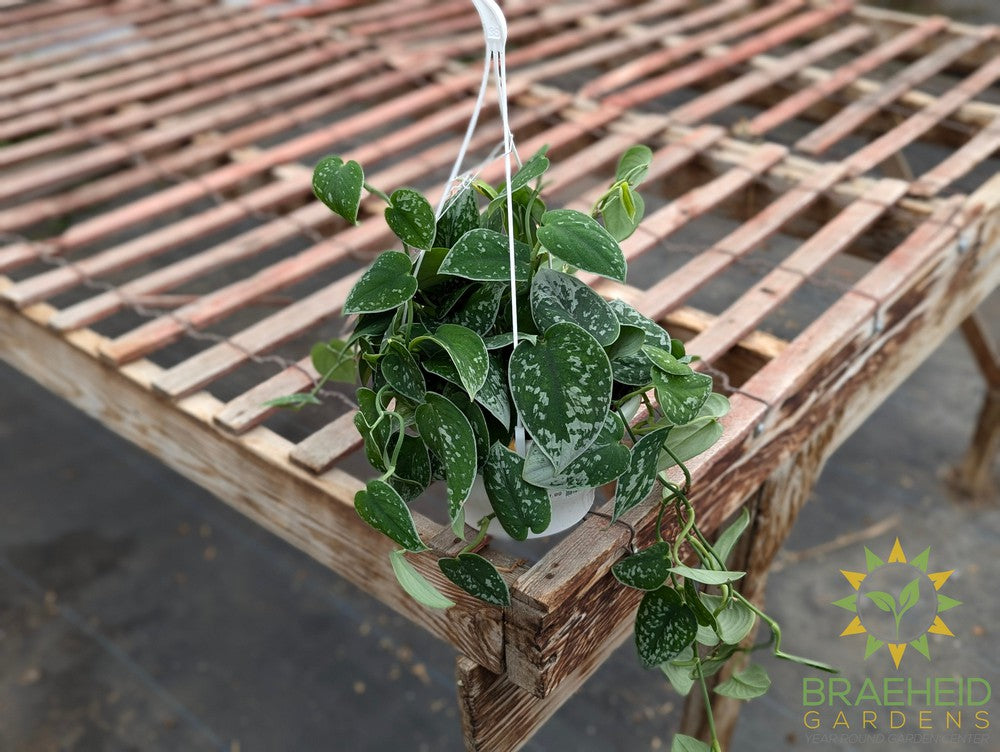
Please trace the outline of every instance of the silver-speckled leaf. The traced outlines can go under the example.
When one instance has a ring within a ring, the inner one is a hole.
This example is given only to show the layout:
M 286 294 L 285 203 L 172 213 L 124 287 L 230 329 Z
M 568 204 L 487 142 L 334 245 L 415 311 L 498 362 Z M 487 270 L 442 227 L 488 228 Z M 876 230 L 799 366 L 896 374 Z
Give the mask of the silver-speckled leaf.
M 411 513 L 402 499 L 394 489 L 383 481 L 376 479 L 368 482 L 366 488 L 357 492 L 355 499 L 355 507 L 360 517 L 371 526 L 389 537 L 399 545 L 407 550 L 416 552 L 426 550 L 427 546 L 422 542 L 415 528 Z
M 474 290 L 465 303 L 458 308 L 452 310 L 448 318 L 449 322 L 461 325 L 471 329 L 481 335 L 485 335 L 493 326 L 499 311 L 501 299 L 507 287 L 504 283 L 487 283 Z
M 490 365 L 486 380 L 476 396 L 476 401 L 499 421 L 505 428 L 509 429 L 511 425 L 511 409 L 510 400 L 504 380 L 503 372 L 497 358 L 490 355 Z
M 507 606 L 511 603 L 508 587 L 497 570 L 489 561 L 475 553 L 461 553 L 455 558 L 443 558 L 439 560 L 439 567 L 448 579 L 464 591 L 490 604 L 501 606 Z
M 468 497 L 476 476 L 477 462 L 474 433 L 468 419 L 453 403 L 443 396 L 429 391 L 423 404 L 417 406 L 415 418 L 422 439 L 444 467 L 450 520 L 455 519 Z
M 623 514 L 644 500 L 651 492 L 656 479 L 657 462 L 664 439 L 670 430 L 670 426 L 656 430 L 640 438 L 631 449 L 628 467 L 619 480 L 616 492 L 613 519 L 617 519 Z
M 486 228 L 477 228 L 466 233 L 457 241 L 442 262 L 438 270 L 440 274 L 448 274 L 478 281 L 509 281 L 510 271 L 508 237 L 501 233 Z M 522 243 L 515 243 L 515 271 L 517 281 L 527 281 L 530 273 L 530 248 Z
M 676 425 L 683 425 L 695 419 L 711 393 L 713 382 L 710 375 L 693 372 L 686 375 L 672 375 L 656 369 L 651 375 L 655 387 L 657 399 L 667 419 Z
M 644 344 L 661 348 L 669 351 L 671 347 L 671 340 L 668 333 L 661 327 L 637 311 L 633 307 L 621 300 L 613 299 L 608 302 L 621 324 L 640 328 L 644 330 L 646 335 Z M 650 383 L 651 362 L 642 352 L 615 358 L 612 364 L 615 380 L 629 385 L 642 385 Z
M 612 380 L 610 364 L 602 347 L 592 336 L 575 324 L 562 322 L 549 328 L 536 344 L 521 342 L 510 358 L 509 382 L 515 405 L 528 431 L 559 473 L 594 443 L 607 415 L 611 396 Z
M 544 268 L 538 270 L 532 281 L 530 293 L 531 312 L 536 326 L 542 333 L 555 324 L 568 321 L 577 324 L 592 335 L 603 346 L 610 346 L 617 338 L 621 327 L 614 312 L 603 298 L 579 279 L 559 271 Z
M 537 444 L 532 444 L 525 459 L 524 472 L 524 479 L 531 484 L 547 488 L 571 490 L 575 489 L 594 488 L 613 481 L 623 474 L 628 466 L 630 453 L 626 447 L 618 443 L 594 444 L 558 473 L 550 461 L 538 448 Z
M 650 591 L 655 590 L 662 586 L 669 575 L 670 559 L 670 544 L 661 541 L 616 563 L 612 568 L 613 575 L 624 585 L 637 589 Z
M 431 335 L 426 335 L 414 338 L 410 346 L 416 346 L 425 341 L 433 342 L 445 350 L 448 354 L 470 399 L 474 399 L 486 380 L 489 368 L 488 353 L 482 338 L 473 330 L 457 324 L 443 324 Z
M 525 540 L 529 531 L 539 535 L 548 527 L 551 517 L 551 503 L 546 490 L 525 481 L 522 477 L 524 459 L 498 442 L 491 447 L 483 472 L 484 484 L 492 506 L 503 529 L 516 540 Z
M 697 634 L 697 621 L 692 611 L 683 602 L 680 595 L 670 587 L 662 587 L 645 594 L 638 608 L 635 625 L 635 642 L 641 660 L 648 667 L 656 666 L 676 656 L 694 640 Z
M 360 165 L 353 160 L 345 163 L 341 157 L 333 155 L 323 158 L 313 170 L 312 185 L 314 193 L 327 207 L 351 223 L 356 224 L 364 181 L 364 173 Z
M 385 353 L 379 361 L 379 368 L 386 381 L 395 392 L 416 402 L 422 402 L 426 391 L 426 385 L 424 376 L 417 363 L 408 350 L 401 344 L 397 342 L 392 342 Z
M 413 297 L 417 289 L 417 279 L 411 275 L 411 260 L 406 254 L 396 251 L 385 251 L 376 258 L 369 269 L 362 274 L 349 293 L 343 308 L 343 314 L 372 313 L 393 309 Z
M 621 282 L 625 281 L 627 266 L 621 248 L 609 232 L 590 216 L 579 211 L 568 209 L 559 209 L 546 212 L 537 231 L 537 238 L 545 249 L 554 256 L 578 268 Z
M 390 228 L 402 242 L 411 247 L 423 250 L 429 250 L 434 242 L 436 227 L 434 211 L 427 200 L 415 190 L 403 188 L 393 192 L 390 197 L 391 204 L 385 210 L 385 219 Z

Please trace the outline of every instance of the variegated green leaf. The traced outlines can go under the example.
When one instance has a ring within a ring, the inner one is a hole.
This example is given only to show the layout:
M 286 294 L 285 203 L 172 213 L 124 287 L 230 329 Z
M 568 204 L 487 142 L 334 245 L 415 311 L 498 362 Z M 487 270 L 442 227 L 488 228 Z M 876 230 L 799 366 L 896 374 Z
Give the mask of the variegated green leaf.
M 492 506 L 503 529 L 515 540 L 525 540 L 529 531 L 539 535 L 548 527 L 551 517 L 551 504 L 546 490 L 525 481 L 522 477 L 524 459 L 498 442 L 491 447 L 483 472 L 484 484 Z
M 485 335 L 494 325 L 506 287 L 505 283 L 486 283 L 474 290 L 465 303 L 450 313 L 449 322 L 467 327 L 481 335 Z
M 439 566 L 447 578 L 464 591 L 490 604 L 501 606 L 511 605 L 508 587 L 495 567 L 487 560 L 475 553 L 461 553 L 455 558 L 443 558 L 439 560 Z
M 411 275 L 411 260 L 406 254 L 396 251 L 386 251 L 378 256 L 367 271 L 359 278 L 348 295 L 343 308 L 343 314 L 372 313 L 394 309 L 413 297 L 417 289 L 417 279 Z
M 480 404 L 508 430 L 511 426 L 511 409 L 510 400 L 504 380 L 504 375 L 497 357 L 490 355 L 490 362 L 488 374 L 483 386 L 476 395 L 476 401 Z
M 472 400 L 485 383 L 489 368 L 489 358 L 483 339 L 475 332 L 468 328 L 457 324 L 443 324 L 431 335 L 426 335 L 414 338 L 411 343 L 412 348 L 426 341 L 432 342 L 444 349 L 451 359 L 463 386 Z
M 652 378 L 658 402 L 668 420 L 677 425 L 683 425 L 695 419 L 712 392 L 713 379 L 706 374 L 693 372 L 682 376 L 668 374 L 657 369 L 653 371 Z
M 637 612 L 635 626 L 635 642 L 641 660 L 648 667 L 659 665 L 673 658 L 694 641 L 697 634 L 697 622 L 694 615 L 675 590 L 669 587 L 662 587 L 644 595 Z
M 542 175 L 549 168 L 549 160 L 546 155 L 548 145 L 544 145 L 524 163 L 511 180 L 512 191 L 516 193 L 520 189 L 528 185 Z M 505 192 L 501 186 L 501 195 Z
M 644 500 L 651 492 L 655 483 L 657 470 L 657 463 L 664 440 L 671 428 L 665 427 L 651 432 L 640 438 L 631 449 L 628 466 L 619 480 L 616 492 L 613 519 L 617 520 L 623 514 Z
M 692 373 L 692 369 L 690 365 L 680 361 L 676 358 L 667 350 L 651 345 L 644 345 L 641 350 L 655 367 L 668 374 L 678 376 L 684 376 Z
M 502 282 L 509 281 L 510 271 L 508 237 L 500 232 L 483 228 L 478 228 L 465 233 L 454 245 L 439 267 L 439 272 L 478 281 L 491 281 Z M 526 281 L 530 274 L 530 248 L 522 243 L 515 243 L 515 271 L 517 281 Z
M 646 334 L 644 344 L 670 350 L 671 340 L 668 333 L 661 327 L 637 311 L 633 307 L 621 300 L 613 299 L 608 302 L 621 324 L 641 328 Z M 641 353 L 636 353 L 617 357 L 612 363 L 615 380 L 630 385 L 644 385 L 650 383 L 651 364 L 646 356 Z
M 333 155 L 323 158 L 313 170 L 312 185 L 315 196 L 333 211 L 351 223 L 356 225 L 364 180 L 364 174 L 360 165 L 353 160 L 345 163 L 341 157 Z
M 431 481 L 431 470 L 429 457 L 426 445 L 420 437 L 404 434 L 396 464 L 395 471 L 389 482 L 400 494 L 407 501 L 417 498 L 429 485 Z M 394 436 L 393 441 L 397 440 L 399 436 Z
M 434 211 L 427 200 L 417 191 L 406 188 L 394 190 L 390 197 L 390 204 L 385 210 L 385 219 L 390 228 L 403 243 L 413 248 L 429 250 L 434 242 L 436 225 Z
M 366 488 L 357 492 L 355 499 L 355 507 L 360 517 L 373 528 L 383 533 L 408 551 L 424 551 L 428 547 L 422 542 L 415 528 L 411 513 L 402 499 L 394 489 L 382 480 L 375 479 L 368 482 Z
M 537 444 L 532 444 L 527 453 L 524 468 L 524 479 L 531 484 L 547 488 L 571 490 L 575 489 L 594 488 L 617 479 L 626 470 L 629 460 L 629 449 L 618 443 L 595 444 L 576 458 L 563 470 L 557 472 L 551 462 L 539 448 Z
M 604 299 L 579 279 L 559 271 L 542 268 L 538 270 L 533 278 L 530 291 L 530 300 L 533 319 L 539 331 L 544 332 L 552 325 L 563 322 L 575 323 L 592 335 L 603 346 L 611 345 L 618 338 L 620 326 L 615 314 Z
M 649 591 L 655 590 L 662 586 L 669 575 L 670 559 L 670 544 L 661 541 L 616 563 L 612 568 L 613 575 L 624 585 L 637 589 Z
M 379 367 L 383 377 L 389 385 L 396 393 L 416 402 L 422 402 L 427 389 L 423 374 L 416 361 L 410 353 L 401 343 L 391 342 L 386 352 L 379 361 Z
M 554 256 L 576 267 L 624 283 L 627 268 L 626 261 L 619 245 L 606 229 L 590 216 L 576 210 L 560 209 L 546 212 L 543 216 L 536 235 L 543 247 Z
M 536 343 L 522 342 L 512 354 L 509 366 L 509 382 L 514 402 L 526 428 L 559 473 L 594 443 L 608 412 L 612 386 L 611 368 L 605 353 L 595 338 L 573 323 L 559 323 L 549 328 Z
M 450 519 L 455 519 L 468 497 L 476 476 L 477 460 L 473 430 L 466 416 L 450 400 L 439 394 L 428 392 L 424 403 L 418 406 L 416 412 L 416 423 L 421 437 L 427 446 L 444 466 L 446 476 L 447 496 Z
M 460 194 L 450 200 L 444 212 L 438 220 L 435 242 L 438 246 L 449 249 L 453 246 L 458 239 L 468 231 L 479 227 L 479 209 L 474 191 L 470 188 L 465 188 Z

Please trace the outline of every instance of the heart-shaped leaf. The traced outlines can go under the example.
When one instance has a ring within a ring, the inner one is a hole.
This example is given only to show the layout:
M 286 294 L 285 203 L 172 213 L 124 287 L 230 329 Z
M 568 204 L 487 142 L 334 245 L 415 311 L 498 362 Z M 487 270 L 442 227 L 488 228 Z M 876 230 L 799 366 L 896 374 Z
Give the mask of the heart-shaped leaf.
M 612 568 L 613 575 L 624 585 L 641 590 L 652 591 L 661 587 L 669 576 L 670 558 L 670 544 L 661 541 L 616 563 Z
M 426 391 L 426 385 L 424 376 L 416 361 L 410 353 L 401 343 L 391 342 L 385 354 L 380 358 L 379 365 L 380 371 L 388 384 L 397 394 L 417 402 L 422 402 Z
M 697 633 L 697 622 L 694 615 L 675 590 L 668 587 L 662 587 L 644 595 L 638 609 L 635 624 L 635 641 L 640 659 L 648 667 L 656 666 L 675 657 L 695 640 Z
M 538 240 L 549 253 L 576 267 L 624 283 L 627 268 L 626 261 L 619 245 L 606 229 L 590 216 L 576 210 L 558 209 L 544 213 L 537 234 Z
M 322 381 L 339 381 L 353 383 L 355 374 L 354 355 L 354 349 L 344 341 L 336 339 L 320 342 L 313 346 L 310 353 L 312 363 Z
M 489 432 L 483 413 L 479 405 L 469 400 L 467 395 L 459 389 L 447 388 L 444 393 L 445 397 L 451 401 L 467 418 L 473 431 L 478 470 L 486 460 L 491 443 Z
M 399 583 L 404 590 L 419 603 L 430 608 L 446 609 L 456 604 L 446 597 L 421 574 L 414 567 L 405 557 L 405 552 L 399 550 L 390 552 L 390 562 L 394 573 Z
M 459 195 L 454 197 L 447 202 L 445 210 L 438 220 L 435 241 L 436 245 L 449 250 L 461 236 L 471 230 L 479 227 L 479 210 L 475 194 L 471 188 L 465 188 Z
M 673 573 L 706 585 L 719 585 L 740 579 L 747 573 L 736 571 L 724 571 L 700 569 L 693 568 L 683 565 L 679 565 L 669 569 Z
M 508 587 L 495 567 L 487 560 L 475 553 L 461 553 L 455 558 L 443 558 L 439 560 L 439 567 L 448 579 L 464 591 L 490 604 L 501 606 L 510 606 L 510 597 Z
M 427 448 L 422 439 L 416 436 L 404 434 L 396 463 L 395 471 L 389 482 L 400 494 L 407 501 L 417 498 L 429 485 L 431 481 L 431 468 Z
M 542 175 L 548 168 L 550 163 L 546 155 L 548 149 L 548 145 L 544 145 L 524 163 L 511 180 L 512 191 L 516 193 L 520 189 L 528 185 Z M 501 187 L 501 194 L 504 194 L 503 187 Z
M 396 251 L 386 251 L 379 255 L 354 285 L 347 297 L 343 309 L 343 314 L 372 313 L 394 309 L 413 297 L 417 289 L 417 279 L 411 275 L 411 260 L 406 254 Z
M 521 342 L 512 355 L 509 366 L 509 382 L 515 405 L 528 431 L 559 473 L 594 443 L 607 415 L 611 396 L 612 381 L 610 365 L 604 350 L 592 336 L 575 324 L 561 323 L 550 327 L 536 343 Z
M 639 352 L 643 345 L 646 335 L 643 329 L 631 325 L 621 324 L 618 338 L 609 346 L 605 348 L 614 370 L 616 359 L 626 358 Z
M 435 237 L 436 225 L 434 211 L 427 200 L 417 191 L 406 188 L 394 190 L 390 197 L 390 204 L 385 210 L 385 218 L 389 227 L 404 244 L 413 248 L 429 250 L 433 244 Z
M 651 492 L 655 483 L 657 470 L 657 461 L 665 438 L 671 427 L 664 427 L 642 436 L 631 449 L 628 466 L 618 482 L 612 519 L 617 520 L 620 516 L 644 500 Z
M 530 292 L 530 300 L 533 319 L 538 330 L 544 332 L 552 325 L 563 322 L 575 323 L 592 335 L 602 346 L 612 345 L 619 335 L 620 325 L 615 314 L 604 299 L 579 279 L 559 271 L 544 268 L 537 271 L 532 281 Z
M 668 351 L 658 347 L 649 345 L 643 345 L 642 351 L 653 365 L 660 370 L 670 375 L 683 376 L 693 373 L 690 365 L 680 361 L 676 358 Z
M 731 598 L 725 607 L 719 610 L 723 600 L 721 596 L 702 594 L 701 598 L 708 608 L 715 612 L 717 634 L 723 642 L 732 645 L 737 645 L 745 639 L 752 629 L 756 621 L 756 615 L 749 607 Z
M 550 461 L 536 444 L 532 444 L 527 453 L 523 471 L 525 480 L 534 485 L 547 488 L 568 490 L 594 488 L 613 481 L 625 472 L 629 462 L 629 449 L 618 443 L 594 443 L 561 471 L 557 472 Z
M 372 527 L 386 535 L 406 550 L 415 552 L 428 549 L 417 533 L 411 513 L 399 494 L 389 485 L 381 480 L 376 479 L 368 482 L 366 488 L 357 492 L 355 499 L 355 507 L 360 517 Z
M 502 297 L 507 288 L 504 283 L 487 283 L 475 288 L 472 293 L 464 304 L 450 313 L 449 322 L 467 327 L 481 335 L 485 335 L 493 326 L 496 320 Z
M 657 399 L 667 419 L 676 425 L 683 425 L 695 419 L 711 393 L 713 382 L 710 375 L 693 372 L 683 376 L 673 375 L 656 369 L 651 375 L 656 391 Z
M 489 368 L 489 358 L 483 339 L 473 330 L 457 324 L 443 324 L 431 335 L 426 335 L 414 338 L 411 342 L 412 348 L 426 341 L 433 342 L 445 350 L 448 354 L 470 399 L 474 399 L 486 380 Z
M 345 163 L 341 157 L 333 155 L 323 158 L 313 170 L 312 185 L 315 196 L 337 214 L 353 224 L 357 223 L 358 213 L 364 181 L 364 173 L 360 165 L 353 160 Z
M 645 178 L 653 158 L 653 154 L 650 148 L 644 145 L 634 145 L 625 151 L 618 163 L 616 171 L 616 180 L 625 180 L 633 187 L 639 185 Z
M 511 411 L 510 400 L 504 380 L 504 375 L 497 358 L 491 355 L 489 369 L 486 380 L 476 396 L 476 401 L 484 407 L 505 429 L 509 429 L 511 425 Z
M 764 695 L 771 685 L 771 681 L 765 669 L 757 664 L 751 664 L 743 670 L 735 672 L 731 678 L 717 686 L 714 691 L 720 695 L 741 700 L 748 700 Z
M 439 267 L 439 272 L 477 281 L 509 281 L 510 271 L 508 237 L 500 232 L 484 228 L 477 228 L 466 233 L 456 242 Z M 530 261 L 531 249 L 523 243 L 515 243 L 515 272 L 517 281 L 526 281 L 530 275 Z
M 551 503 L 546 490 L 525 481 L 522 477 L 524 459 L 499 443 L 494 443 L 490 450 L 483 472 L 484 484 L 492 506 L 503 529 L 515 540 L 525 540 L 529 531 L 539 535 L 548 527 L 551 517 Z
M 467 418 L 451 401 L 439 394 L 428 392 L 423 403 L 417 407 L 415 417 L 417 427 L 424 442 L 443 465 L 446 476 L 447 495 L 450 520 L 455 519 L 468 497 L 476 476 L 477 460 L 473 430 Z
M 637 311 L 633 307 L 621 300 L 613 299 L 608 302 L 621 324 L 640 328 L 646 333 L 644 344 L 670 350 L 671 342 L 669 334 L 661 327 Z M 616 357 L 612 364 L 615 380 L 625 384 L 638 386 L 650 383 L 650 373 L 651 365 L 647 357 L 640 352 L 628 355 Z

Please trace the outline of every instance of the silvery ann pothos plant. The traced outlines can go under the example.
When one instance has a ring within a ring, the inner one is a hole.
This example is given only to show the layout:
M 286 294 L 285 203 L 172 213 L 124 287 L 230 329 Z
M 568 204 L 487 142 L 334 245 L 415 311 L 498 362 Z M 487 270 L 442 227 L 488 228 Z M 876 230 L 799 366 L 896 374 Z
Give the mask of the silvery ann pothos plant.
M 684 462 L 709 448 L 721 435 L 728 399 L 712 391 L 712 377 L 693 370 L 682 342 L 622 300 L 607 301 L 572 274 L 578 269 L 624 283 L 627 264 L 619 243 L 637 229 L 645 207 L 637 190 L 647 173 L 653 153 L 645 146 L 633 146 L 621 157 L 614 180 L 589 213 L 545 206 L 540 183 L 550 163 L 544 148 L 524 163 L 508 185 L 493 186 L 477 179 L 450 197 L 438 219 L 426 197 L 406 187 L 387 194 L 367 183 L 360 164 L 330 155 L 317 164 L 312 181 L 316 196 L 349 223 L 356 223 L 364 191 L 385 200 L 384 218 L 402 247 L 380 253 L 347 295 L 343 312 L 358 317 L 350 338 L 318 343 L 311 356 L 320 377 L 313 391 L 286 396 L 271 404 L 298 407 L 317 402 L 322 385 L 332 379 L 358 382 L 356 423 L 368 461 L 379 475 L 355 496 L 358 515 L 401 547 L 390 555 L 391 565 L 403 589 L 425 606 L 444 609 L 454 604 L 415 569 L 405 555 L 426 550 L 407 505 L 437 480 L 444 480 L 448 515 L 456 535 L 464 539 L 464 513 L 479 477 L 486 496 L 477 536 L 456 556 L 439 559 L 441 572 L 461 589 L 492 605 L 509 606 L 508 585 L 489 561 L 474 552 L 495 522 L 513 540 L 546 533 L 561 495 L 617 482 L 612 522 L 647 498 L 658 481 L 662 489 L 654 543 L 613 566 L 618 581 L 644 592 L 636 619 L 635 642 L 644 665 L 660 667 L 676 689 L 685 695 L 697 681 L 707 695 L 706 679 L 740 651 L 758 616 L 769 624 L 774 655 L 800 660 L 781 652 L 779 627 L 731 586 L 743 573 L 726 570 L 726 558 L 747 523 L 746 513 L 711 545 L 698 528 L 689 495 L 691 479 Z M 762 694 L 770 683 L 762 668 L 752 665 L 717 687 L 716 692 L 743 699 Z M 681 532 L 669 543 L 661 530 L 667 513 L 676 514 Z M 678 734 L 674 748 L 694 750 L 704 743 Z M 508 190 L 513 211 L 513 255 L 507 230 Z M 665 472 L 678 464 L 686 481 L 676 485 Z

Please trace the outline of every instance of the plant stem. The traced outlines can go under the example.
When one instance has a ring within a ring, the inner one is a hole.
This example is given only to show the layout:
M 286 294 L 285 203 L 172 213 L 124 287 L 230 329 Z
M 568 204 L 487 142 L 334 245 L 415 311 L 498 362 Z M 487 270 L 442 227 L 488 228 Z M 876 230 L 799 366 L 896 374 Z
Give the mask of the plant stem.
M 369 193 L 378 197 L 385 201 L 389 206 L 393 206 L 390 197 L 384 192 L 378 189 L 366 182 L 363 183 L 365 189 L 369 191 Z
M 495 514 L 489 514 L 481 519 L 479 522 L 479 530 L 476 536 L 460 553 L 468 553 L 472 551 L 482 543 L 487 534 L 490 523 L 495 517 Z
M 708 724 L 712 742 L 712 750 L 722 750 L 720 742 L 717 735 L 711 701 L 702 668 L 702 664 L 696 650 L 695 655 L 696 662 L 695 667 L 700 686 L 705 707 L 706 719 Z

